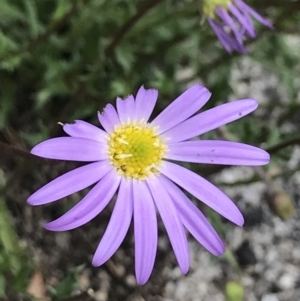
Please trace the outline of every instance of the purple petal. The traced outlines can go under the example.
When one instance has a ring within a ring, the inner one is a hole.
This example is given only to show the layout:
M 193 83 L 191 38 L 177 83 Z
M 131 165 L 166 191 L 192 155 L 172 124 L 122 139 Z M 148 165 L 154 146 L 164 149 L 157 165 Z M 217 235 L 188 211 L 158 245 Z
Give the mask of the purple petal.
M 165 226 L 172 246 L 179 265 L 182 273 L 185 274 L 188 272 L 189 266 L 189 251 L 187 239 L 182 222 L 180 219 L 180 216 L 172 200 L 169 195 L 160 181 L 160 177 L 156 177 L 154 178 L 147 178 L 146 180 L 151 192 L 153 198 L 157 207 L 163 222 Z
M 206 88 L 202 86 L 197 84 L 188 89 L 175 100 L 162 112 L 151 122 L 151 126 L 158 127 L 157 134 L 160 134 L 177 125 L 191 116 L 199 110 L 210 98 L 211 94 Z
M 80 167 L 68 172 L 52 181 L 38 190 L 28 198 L 27 202 L 31 205 L 40 205 L 48 203 L 55 201 L 79 191 L 86 188 L 100 180 L 112 167 L 105 161 L 92 163 L 81 167 Z
M 157 239 L 158 235 L 157 230 L 157 222 L 155 206 L 151 195 L 145 181 L 141 181 L 133 180 L 133 189 L 134 211 L 134 225 L 135 247 L 135 270 L 137 281 L 140 285 L 142 285 L 147 282 L 153 269 L 157 248 Z
M 77 204 L 65 214 L 59 218 L 51 222 L 44 224 L 44 227 L 49 230 L 56 231 L 65 231 L 73 229 L 81 226 L 85 224 L 91 220 L 99 214 L 106 206 L 112 198 L 118 188 L 121 178 L 116 173 L 114 169 L 110 170 L 96 186 Z
M 147 122 L 149 119 L 155 106 L 158 96 L 158 91 L 154 89 L 146 89 L 142 86 L 139 90 L 136 96 L 135 102 L 136 102 L 135 114 L 135 118 L 139 121 Z
M 98 112 L 98 117 L 99 121 L 106 132 L 110 133 L 110 132 L 114 131 L 115 127 L 120 125 L 120 120 L 118 115 L 115 109 L 111 104 L 107 104 L 105 108 L 104 109 L 103 113 Z
M 219 189 L 209 182 L 195 173 L 187 169 L 176 164 L 164 161 L 164 166 L 159 167 L 159 171 L 187 191 L 193 195 L 208 206 L 229 220 L 238 225 L 242 226 L 244 222 L 244 219 L 241 213 L 234 203 L 222 192 Z
M 227 141 L 208 140 L 202 140 L 198 141 L 188 141 L 168 144 L 168 151 L 164 157 L 168 159 L 189 162 L 213 164 L 235 165 L 256 166 L 268 164 L 270 160 L 270 155 L 265 151 L 259 148 L 245 144 Z
M 133 211 L 133 202 L 132 181 L 128 180 L 123 177 L 120 186 L 116 203 L 112 213 L 112 215 L 106 230 L 100 242 L 93 258 L 92 264 L 95 266 L 100 266 L 109 259 L 114 254 L 121 244 L 125 236 L 128 231 L 132 217 Z
M 244 3 L 243 1 L 239 0 L 234 0 L 235 5 L 245 14 L 249 14 L 262 24 L 266 26 L 266 27 L 273 28 L 273 25 L 259 14 L 249 6 Z
M 248 50 L 244 47 L 243 43 L 240 43 L 224 30 L 222 26 L 217 22 L 208 17 L 207 18 L 207 19 L 210 25 L 217 36 L 220 42 L 225 49 L 229 54 L 231 54 L 233 49 L 241 53 L 246 53 Z
M 164 176 L 161 176 L 162 183 L 168 192 L 176 206 L 179 213 L 180 213 L 181 219 L 184 225 L 191 234 L 210 252 L 216 256 L 223 254 L 225 250 L 224 244 L 217 233 L 207 219 L 198 208 L 194 205 L 192 201 L 188 199 L 186 195 L 172 182 Z
M 71 124 L 64 124 L 63 127 L 64 130 L 69 136 L 77 138 L 82 138 L 94 140 L 102 143 L 106 143 L 107 141 L 106 137 L 107 135 L 104 131 L 97 127 L 91 124 L 84 121 L 79 120 L 75 120 L 75 123 Z
M 230 4 L 229 7 L 228 7 L 231 12 L 238 21 L 247 32 L 248 33 L 250 37 L 254 38 L 255 36 L 255 30 L 252 22 L 250 18 L 246 18 L 233 4 Z
M 234 34 L 238 42 L 241 44 L 243 43 L 243 36 L 239 31 L 236 26 L 235 22 L 234 21 L 228 13 L 227 10 L 223 7 L 218 8 L 220 9 L 216 9 L 216 12 L 217 14 L 232 31 Z
M 231 44 L 234 44 L 235 42 L 235 41 L 232 43 L 228 42 L 224 37 L 224 31 L 222 27 L 217 24 L 214 20 L 209 17 L 207 17 L 207 19 L 210 25 L 214 32 L 217 36 L 220 42 L 227 52 L 230 54 L 232 53 L 232 48 Z M 233 42 L 233 40 L 225 31 L 225 36 L 229 36 L 229 37 Z
M 89 162 L 94 161 L 104 160 L 108 159 L 107 150 L 107 146 L 97 141 L 82 138 L 64 137 L 60 137 L 47 140 L 36 145 L 31 151 L 31 153 L 37 156 L 52 159 Z
M 252 99 L 244 99 L 230 102 L 216 107 L 201 113 L 191 118 L 163 134 L 164 137 L 168 138 L 170 143 L 173 142 L 177 142 L 189 139 L 210 131 L 236 120 L 241 118 L 255 110 L 258 106 L 257 101 Z
M 124 100 L 118 97 L 116 101 L 116 104 L 119 117 L 121 123 L 124 124 L 128 123 L 131 121 L 133 121 L 135 113 L 135 106 L 134 97 L 131 95 L 130 95 L 125 99 Z

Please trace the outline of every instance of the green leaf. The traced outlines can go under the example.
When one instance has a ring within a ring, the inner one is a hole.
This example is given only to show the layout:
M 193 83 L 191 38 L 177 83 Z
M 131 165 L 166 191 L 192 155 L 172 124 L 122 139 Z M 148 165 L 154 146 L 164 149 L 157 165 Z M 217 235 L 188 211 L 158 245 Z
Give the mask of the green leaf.
M 11 3 L 13 1 L 7 1 L 3 0 L 1 1 L 0 18 L 0 23 L 7 24 L 8 21 L 13 22 L 11 21 L 16 21 L 25 20 L 26 18 L 22 11 L 16 6 Z
M 36 4 L 34 0 L 25 0 L 24 3 L 27 12 L 28 24 L 29 24 L 32 38 L 36 37 L 40 31 L 41 27 L 38 20 L 38 14 Z
M 4 275 L 0 274 L 0 298 L 3 297 L 5 297 L 6 296 L 5 291 L 5 283 L 6 283 Z
M 85 265 L 80 265 L 69 272 L 68 276 L 64 279 L 57 285 L 53 287 L 50 287 L 49 290 L 52 296 L 58 298 L 62 298 L 70 296 L 73 292 L 80 288 L 80 287 L 77 280 L 78 276 L 83 269 Z

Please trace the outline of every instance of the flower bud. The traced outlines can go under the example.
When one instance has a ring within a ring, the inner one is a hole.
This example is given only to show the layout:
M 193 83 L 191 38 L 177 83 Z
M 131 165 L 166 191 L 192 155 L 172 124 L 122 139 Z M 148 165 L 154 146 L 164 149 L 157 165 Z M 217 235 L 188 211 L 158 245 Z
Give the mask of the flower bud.
M 270 208 L 272 212 L 283 220 L 287 220 L 292 217 L 293 217 L 295 213 L 295 209 L 290 196 L 286 191 L 282 190 L 277 190 L 268 196 L 267 201 Z
M 244 288 L 241 283 L 235 281 L 231 281 L 227 283 L 225 289 L 225 296 L 227 301 L 243 301 L 244 295 Z

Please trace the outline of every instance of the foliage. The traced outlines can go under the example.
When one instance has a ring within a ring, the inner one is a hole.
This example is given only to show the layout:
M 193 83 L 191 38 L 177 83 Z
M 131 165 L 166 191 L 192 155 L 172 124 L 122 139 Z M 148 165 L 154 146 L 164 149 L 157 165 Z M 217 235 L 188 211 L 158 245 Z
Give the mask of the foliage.
M 205 84 L 213 93 L 209 108 L 232 97 L 236 93 L 231 81 L 233 70 L 238 69 L 245 59 L 241 54 L 228 55 L 220 45 L 210 28 L 203 20 L 198 0 L 185 1 L 169 0 L 43 0 L 1 0 L 0 12 L 0 140 L 28 149 L 39 141 L 60 134 L 60 128 L 56 122 L 70 122 L 74 119 L 83 119 L 96 123 L 96 112 L 102 109 L 107 102 L 113 102 L 116 97 L 135 93 L 140 85 L 160 89 L 158 112 L 166 106 L 191 83 L 197 81 Z M 284 90 L 287 99 L 279 99 L 277 94 L 262 105 L 262 110 L 251 117 L 243 119 L 227 127 L 227 131 L 243 142 L 262 146 L 266 149 L 298 135 L 297 130 L 290 122 L 299 116 L 299 81 L 299 41 L 296 37 L 300 23 L 300 2 L 289 0 L 254 0 L 247 2 L 275 23 L 275 30 L 271 31 L 258 27 L 258 39 L 251 42 L 248 60 L 280 83 L 280 89 Z M 4 296 L 7 285 L 4 271 L 13 270 L 20 259 L 11 254 L 7 259 L 7 252 L 0 248 L 0 298 Z M 50 292 L 57 297 L 65 297 L 74 291 L 77 273 L 81 270 L 77 270 Z M 291 151 L 276 151 L 271 166 L 284 166 Z M 26 280 L 31 261 L 29 256 L 25 267 L 18 267 L 18 273 Z M 18 170 L 25 163 L 15 160 L 12 168 Z M 210 212 L 212 221 L 220 228 L 220 221 Z M 247 181 L 260 181 L 260 177 L 255 176 Z M 18 289 L 25 291 L 26 285 L 22 284 Z M 247 86 L 247 77 L 241 83 Z M 213 138 L 217 133 L 210 133 Z M 29 171 L 32 164 L 27 164 Z M 5 194 L 1 191 L 0 198 Z

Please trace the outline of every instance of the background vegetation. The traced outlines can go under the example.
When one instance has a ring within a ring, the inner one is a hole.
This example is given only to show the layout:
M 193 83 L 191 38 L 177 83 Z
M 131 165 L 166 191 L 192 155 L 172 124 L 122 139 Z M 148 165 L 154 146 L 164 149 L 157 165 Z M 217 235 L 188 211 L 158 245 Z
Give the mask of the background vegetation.
M 225 186 L 234 186 L 263 181 L 269 194 L 278 197 L 278 193 L 273 184 L 274 178 L 286 178 L 299 171 L 299 165 L 292 168 L 287 163 L 300 140 L 299 132 L 300 40 L 299 36 L 300 20 L 300 1 L 260 0 L 246 1 L 274 23 L 275 31 L 257 26 L 257 39 L 248 43 L 250 51 L 246 58 L 239 54 L 228 55 L 220 45 L 212 31 L 204 20 L 201 10 L 201 1 L 185 0 L 0 0 L 0 9 L 0 300 L 32 300 L 36 297 L 68 300 L 74 300 L 73 295 L 80 294 L 78 300 L 87 300 L 92 286 L 84 288 L 77 282 L 85 263 L 91 271 L 90 260 L 93 250 L 105 226 L 105 215 L 96 232 L 89 226 L 73 236 L 71 245 L 82 249 L 79 257 L 63 257 L 53 242 L 53 233 L 46 234 L 41 225 L 45 219 L 52 219 L 81 197 L 76 195 L 68 201 L 44 209 L 30 208 L 24 203 L 31 192 L 64 171 L 74 167 L 73 163 L 57 164 L 34 158 L 28 153 L 31 147 L 42 140 L 63 134 L 57 122 L 71 122 L 75 119 L 82 119 L 97 124 L 96 112 L 119 96 L 134 95 L 141 84 L 158 89 L 160 94 L 157 112 L 161 110 L 190 85 L 195 82 L 203 83 L 213 94 L 207 108 L 237 97 L 257 97 L 257 91 L 251 89 L 250 80 L 253 75 L 253 67 L 264 71 L 263 83 L 271 78 L 277 83 L 273 89 L 264 91 L 267 96 L 261 103 L 260 111 L 218 132 L 208 134 L 213 138 L 221 136 L 260 146 L 271 152 L 273 161 L 267 168 L 254 170 L 250 177 L 233 183 L 219 183 Z M 109 300 L 124 300 L 133 293 L 142 289 L 129 285 L 122 276 L 115 275 L 109 263 L 102 268 L 111 275 L 112 283 L 124 289 L 120 292 L 110 291 Z M 284 219 L 289 218 L 294 210 L 288 194 L 284 194 L 284 210 L 271 197 L 271 210 Z M 192 165 L 193 169 L 207 176 L 218 174 L 225 167 Z M 140 292 L 144 299 L 161 294 L 159 283 L 153 280 L 147 290 Z M 207 212 L 221 234 L 225 236 L 227 228 L 214 213 Z M 238 296 L 232 296 L 228 290 L 241 291 L 234 284 L 226 288 L 228 299 L 235 301 L 243 300 Z M 225 257 L 239 271 L 237 264 L 229 250 Z M 132 248 L 130 237 L 123 247 L 125 253 Z M 133 270 L 133 255 L 126 268 Z M 238 71 L 244 75 L 237 80 L 233 76 Z M 162 271 L 159 265 L 153 278 Z M 164 254 L 159 259 L 163 264 Z M 247 69 L 252 72 L 248 78 Z M 88 276 L 93 277 L 94 270 Z

